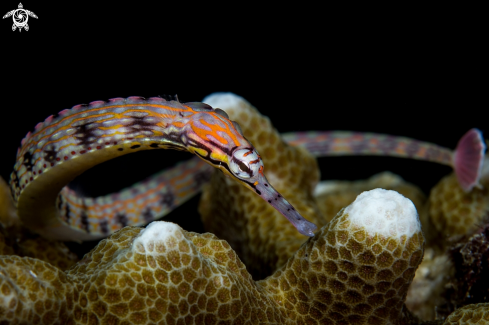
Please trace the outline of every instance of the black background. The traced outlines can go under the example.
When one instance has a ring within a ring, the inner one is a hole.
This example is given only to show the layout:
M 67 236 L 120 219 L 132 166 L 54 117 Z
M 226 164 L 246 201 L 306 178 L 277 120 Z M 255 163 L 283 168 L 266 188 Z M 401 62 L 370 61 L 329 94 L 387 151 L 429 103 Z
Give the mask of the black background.
M 455 7 L 425 8 L 348 7 L 342 8 L 280 5 L 272 9 L 236 3 L 227 7 L 196 6 L 188 3 L 177 8 L 169 3 L 121 2 L 112 6 L 86 2 L 60 4 L 23 1 L 24 8 L 33 11 L 39 18 L 29 18 L 30 31 L 11 31 L 12 18 L 0 20 L 1 53 L 0 160 L 0 175 L 8 180 L 22 138 L 49 115 L 78 104 L 118 97 L 136 96 L 178 95 L 181 101 L 200 101 L 208 94 L 219 91 L 230 91 L 242 96 L 270 118 L 280 132 L 316 130 L 352 130 L 384 133 L 412 137 L 454 149 L 459 138 L 472 127 L 487 131 L 487 54 L 484 50 L 487 42 L 476 8 L 465 11 Z M 426 193 L 450 168 L 431 163 L 395 158 L 364 157 L 320 158 L 322 179 L 362 179 L 387 169 L 420 186 Z M 127 185 L 189 156 L 184 153 L 162 150 L 150 152 L 141 152 L 88 172 L 83 182 L 95 195 L 106 193 Z M 202 231 L 196 212 L 196 198 L 166 218 L 182 224 L 186 230 Z M 18 6 L 18 1 L 3 1 L 0 6 L 1 16 Z

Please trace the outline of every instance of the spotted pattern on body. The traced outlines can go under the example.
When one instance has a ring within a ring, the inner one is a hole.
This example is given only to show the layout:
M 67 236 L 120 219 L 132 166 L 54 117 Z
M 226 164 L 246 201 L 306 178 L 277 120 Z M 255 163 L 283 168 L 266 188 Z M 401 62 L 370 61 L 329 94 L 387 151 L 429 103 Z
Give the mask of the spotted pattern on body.
M 408 138 L 383 134 L 343 131 L 326 131 L 318 132 L 302 132 L 281 134 L 285 141 L 293 145 L 298 145 L 305 146 L 314 156 L 375 155 L 382 155 L 402 157 L 430 161 L 452 166 L 453 154 L 452 150 L 430 143 Z
M 34 133 L 29 133 L 22 141 L 11 178 L 11 187 L 21 220 L 33 230 L 47 237 L 65 240 L 83 240 L 100 238 L 124 226 L 147 223 L 150 214 L 155 220 L 197 192 L 196 187 L 202 185 L 202 164 L 194 161 L 190 164 L 176 169 L 180 174 L 170 172 L 166 189 L 156 186 L 157 177 L 142 183 L 151 183 L 143 193 L 137 194 L 142 187 L 134 186 L 115 195 L 92 199 L 81 197 L 65 186 L 75 177 L 97 164 L 127 153 L 158 148 L 184 150 L 195 154 L 208 164 L 219 169 L 267 200 L 279 194 L 267 181 L 263 172 L 263 164 L 258 153 L 242 134 L 238 124 L 230 120 L 225 112 L 202 103 L 181 103 L 176 100 L 168 101 L 159 97 L 144 99 L 140 97 L 131 97 L 92 102 L 88 105 L 81 105 L 59 112 L 57 117 L 51 116 L 36 126 Z M 294 224 L 301 233 L 312 237 L 316 227 L 301 216 L 281 195 L 280 206 L 273 206 Z M 192 175 L 199 175 L 197 183 Z M 120 200 L 124 195 L 128 200 Z
M 210 178 L 213 165 L 227 174 L 237 173 L 250 179 L 255 172 L 264 177 L 260 155 L 250 146 L 232 152 L 232 145 L 241 144 L 243 140 L 241 128 L 237 123 L 229 120 L 225 112 L 202 103 L 180 103 L 176 100 L 167 100 L 160 98 L 151 98 L 147 101 L 139 97 L 113 99 L 108 102 L 97 101 L 87 105 L 77 105 L 73 109 L 61 111 L 57 117 L 50 116 L 46 121 L 37 125 L 34 134 L 29 133 L 19 151 L 16 165 L 17 173 L 12 174 L 11 180 L 14 196 L 18 197 L 22 190 L 43 173 L 64 162 L 68 162 L 85 155 L 102 151 L 107 152 L 98 159 L 107 159 L 134 151 L 159 148 L 191 151 L 206 161 L 195 159 L 180 164 L 117 193 L 97 198 L 85 198 L 66 187 L 62 189 L 57 201 L 58 217 L 71 227 L 82 229 L 92 238 L 104 237 L 120 228 L 121 222 L 116 222 L 115 216 L 124 213 L 130 225 L 142 225 L 165 215 L 197 193 Z M 453 164 L 454 152 L 446 148 L 408 138 L 380 134 L 338 131 L 291 133 L 281 135 L 288 143 L 305 147 L 316 156 L 347 155 L 385 155 L 426 160 L 449 165 Z M 241 179 L 243 183 L 271 204 L 285 201 L 280 194 L 264 195 L 257 181 L 248 182 Z M 285 213 L 294 213 L 296 223 L 308 225 L 290 204 L 278 207 Z M 173 198 L 172 205 L 160 198 L 169 196 Z M 269 184 L 265 181 L 262 187 L 268 189 Z M 214 143 L 210 149 L 206 144 L 210 142 Z M 302 229 L 310 236 L 312 231 Z M 38 147 L 33 145 L 39 140 Z M 227 157 L 229 166 L 224 161 Z

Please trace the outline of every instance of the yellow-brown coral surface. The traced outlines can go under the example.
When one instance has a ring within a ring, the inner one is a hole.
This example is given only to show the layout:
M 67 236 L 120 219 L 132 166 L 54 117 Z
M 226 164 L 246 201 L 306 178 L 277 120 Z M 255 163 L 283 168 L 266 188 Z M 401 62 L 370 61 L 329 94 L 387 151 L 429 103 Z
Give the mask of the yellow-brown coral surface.
M 458 309 L 449 316 L 443 324 L 444 325 L 484 325 L 489 324 L 489 303 L 482 303 L 476 304 L 468 305 Z
M 285 218 L 250 191 L 217 173 L 203 194 L 200 208 L 207 229 L 215 233 L 198 234 L 186 231 L 171 223 L 154 222 L 146 228 L 126 227 L 103 241 L 82 260 L 65 271 L 75 261 L 65 255 L 65 246 L 26 236 L 12 246 L 12 234 L 0 228 L 0 247 L 4 255 L 0 257 L 0 324 L 423 324 L 442 324 L 443 320 L 432 322 L 421 322 L 407 310 L 404 303 L 409 286 L 423 255 L 424 238 L 416 214 L 395 213 L 401 217 L 392 219 L 394 209 L 391 203 L 377 205 L 377 212 L 358 218 L 367 208 L 346 207 L 363 191 L 378 186 L 394 189 L 411 198 L 417 207 L 423 205 L 424 196 L 417 188 L 385 174 L 362 183 L 349 184 L 324 196 L 328 202 L 318 205 L 313 191 L 319 179 L 319 173 L 315 159 L 302 148 L 291 147 L 284 143 L 267 118 L 262 116 L 247 101 L 223 96 L 216 107 L 220 107 L 241 124 L 244 134 L 257 148 L 265 163 L 265 173 L 270 181 L 296 208 L 302 215 L 319 226 L 316 236 L 310 239 L 299 234 Z M 482 220 L 488 199 L 477 199 L 480 192 L 471 193 L 470 202 L 460 193 L 445 197 L 457 184 L 442 183 L 430 203 L 435 222 L 441 225 L 458 224 L 464 204 L 475 208 L 469 211 Z M 461 307 L 446 319 L 445 324 L 485 324 L 488 304 L 478 304 Z M 14 217 L 0 192 L 0 208 L 7 221 Z M 461 201 L 456 209 L 446 208 L 447 201 Z
M 319 183 L 315 190 L 315 196 L 318 206 L 324 217 L 328 222 L 332 219 L 340 209 L 354 201 L 357 196 L 361 193 L 376 188 L 382 188 L 396 191 L 413 201 L 413 202 L 419 212 L 422 209 L 426 201 L 426 197 L 419 187 L 404 181 L 401 177 L 390 172 L 383 172 L 372 176 L 368 179 L 364 180 L 350 181 L 323 181 Z
M 199 210 L 206 230 L 228 241 L 246 265 L 251 274 L 256 278 L 262 278 L 270 274 L 285 263 L 297 250 L 307 238 L 299 233 L 286 218 L 264 201 L 256 198 L 256 194 L 252 192 L 220 173 L 214 173 L 211 181 L 202 195 Z M 319 170 L 315 158 L 303 148 L 290 146 L 282 140 L 268 118 L 262 115 L 246 101 L 240 97 L 230 94 L 216 94 L 203 100 L 212 106 L 225 110 L 232 120 L 238 120 L 245 136 L 254 145 L 264 162 L 264 173 L 269 181 L 296 209 L 304 217 L 320 227 L 327 223 L 321 215 L 313 195 L 313 191 L 319 180 Z
M 76 255 L 70 251 L 64 243 L 43 238 L 36 234 L 30 233 L 20 222 L 15 211 L 15 207 L 10 195 L 10 191 L 4 180 L 0 176 L 0 255 L 18 255 L 22 257 L 30 257 L 42 260 L 48 262 L 52 265 L 65 270 L 79 260 Z
M 392 236 L 373 232 L 355 218 L 357 212 L 344 208 L 333 221 L 305 243 L 287 263 L 268 278 L 255 282 L 228 243 L 211 234 L 198 234 L 185 231 L 175 224 L 155 221 L 146 228 L 126 227 L 102 242 L 81 261 L 65 273 L 47 263 L 27 257 L 9 256 L 0 257 L 2 299 L 0 317 L 12 323 L 63 324 L 314 324 L 394 324 L 402 321 L 404 297 L 415 270 L 422 257 L 423 238 L 416 215 L 397 216 L 388 228 Z M 386 211 L 393 211 L 386 203 Z M 381 219 L 373 217 L 376 223 Z
M 484 188 L 475 188 L 469 193 L 464 192 L 458 184 L 454 173 L 443 178 L 432 190 L 429 199 L 430 203 L 429 208 L 431 219 L 436 228 L 436 231 L 446 237 L 467 235 L 472 233 L 483 221 L 487 221 L 487 214 L 489 210 L 489 188 L 483 184 Z

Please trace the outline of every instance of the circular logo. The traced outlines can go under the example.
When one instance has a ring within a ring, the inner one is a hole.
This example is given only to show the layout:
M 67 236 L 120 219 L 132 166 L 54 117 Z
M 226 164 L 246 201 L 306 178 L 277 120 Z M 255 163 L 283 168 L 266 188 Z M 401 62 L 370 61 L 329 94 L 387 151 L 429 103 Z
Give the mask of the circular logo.
M 29 16 L 35 18 L 39 18 L 31 11 L 23 9 L 23 7 L 21 3 L 19 3 L 18 8 L 10 11 L 2 17 L 4 19 L 11 16 L 12 16 L 13 22 L 12 29 L 14 32 L 17 28 L 20 32 L 24 28 L 27 32 L 29 29 L 29 27 L 27 23 L 28 21 Z
M 17 9 L 13 15 L 13 20 L 15 25 L 20 28 L 24 27 L 27 23 L 28 19 L 28 16 L 25 10 L 21 9 Z

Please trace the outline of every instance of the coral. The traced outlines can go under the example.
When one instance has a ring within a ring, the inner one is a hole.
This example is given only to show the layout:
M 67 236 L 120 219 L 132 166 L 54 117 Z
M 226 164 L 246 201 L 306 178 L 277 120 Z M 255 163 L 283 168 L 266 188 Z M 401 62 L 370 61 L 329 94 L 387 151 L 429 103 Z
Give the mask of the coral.
M 479 304 L 468 305 L 458 309 L 449 316 L 442 325 L 483 325 L 489 323 L 489 303 L 481 303 Z
M 0 324 L 74 324 L 72 319 L 73 299 L 73 284 L 63 271 L 46 262 L 31 257 L 12 256 L 0 256 Z
M 8 234 L 0 226 L 0 255 L 17 255 L 23 257 L 30 257 L 44 261 L 62 270 L 66 270 L 78 261 L 78 257 L 72 252 L 68 248 L 65 243 L 46 239 L 39 236 L 28 233 L 26 229 L 21 233 Z
M 368 180 L 348 181 L 323 181 L 319 183 L 315 190 L 315 196 L 318 206 L 326 221 L 330 221 L 340 209 L 354 201 L 357 196 L 364 191 L 370 190 L 376 188 L 380 188 L 394 190 L 398 192 L 411 200 L 419 212 L 425 204 L 426 197 L 422 191 L 416 186 L 405 181 L 399 176 L 387 171 L 371 176 Z
M 297 247 L 302 240 L 290 232 L 287 225 L 280 226 L 280 216 L 275 217 L 273 212 L 254 200 L 252 193 L 247 193 L 219 174 L 214 174 L 212 180 L 204 194 L 199 207 L 206 229 L 227 240 L 243 260 L 254 278 L 262 278 L 270 274 L 284 263 L 293 251 L 287 247 Z M 365 181 L 347 182 L 325 182 L 316 193 L 317 204 L 312 203 L 297 209 L 310 220 L 321 226 L 342 207 L 348 204 L 362 191 L 371 189 L 376 186 L 394 189 L 413 199 L 418 209 L 423 229 L 432 243 L 442 247 L 448 246 L 439 220 L 457 221 L 468 202 L 477 202 L 480 206 L 470 211 L 473 222 L 481 221 L 488 200 L 480 189 L 475 189 L 469 194 L 462 191 L 453 175 L 446 177 L 454 180 L 447 184 L 442 181 L 431 193 L 430 202 L 426 203 L 424 194 L 415 186 L 405 182 L 397 176 L 387 173 L 383 173 Z M 277 166 L 291 174 L 289 163 L 292 159 L 283 150 L 294 150 L 282 142 L 276 141 L 277 133 L 271 128 L 267 118 L 262 116 L 247 102 L 239 97 L 227 94 L 209 96 L 206 100 L 211 105 L 222 108 L 234 119 L 242 121 L 244 134 L 255 146 L 262 155 L 266 166 L 265 173 L 269 179 L 274 180 Z M 451 271 L 447 255 L 439 247 L 434 250 L 430 248 L 430 256 L 415 282 L 412 294 L 420 294 L 419 298 L 412 295 L 407 302 L 417 314 L 425 319 L 434 319 L 436 308 L 445 302 L 442 294 L 446 280 Z M 282 193 L 286 191 L 291 182 L 300 182 L 300 167 L 295 166 L 297 178 L 291 178 L 284 188 L 278 188 Z M 442 193 L 440 200 L 432 199 L 445 191 L 456 193 L 447 201 Z M 316 180 L 311 178 L 309 186 L 302 187 L 301 191 L 309 191 Z M 305 215 L 310 211 L 315 211 L 317 207 L 324 215 Z M 433 218 L 429 215 L 443 210 L 447 212 Z M 300 160 L 308 156 L 297 150 Z M 270 141 L 276 149 L 280 145 L 280 150 L 273 151 L 270 147 Z M 308 197 L 315 194 L 309 192 L 302 194 Z M 227 222 L 230 215 L 235 223 Z M 452 209 L 445 209 L 448 202 Z M 261 127 L 253 129 L 253 123 Z M 294 195 L 286 195 L 293 200 Z M 251 224 L 257 227 L 245 227 Z M 239 202 L 232 205 L 228 202 Z M 268 166 L 273 166 L 271 172 Z
M 431 220 L 437 233 L 443 238 L 442 242 L 448 244 L 455 239 L 459 239 L 462 236 L 472 234 L 477 228 L 481 224 L 487 221 L 489 208 L 489 188 L 483 184 L 484 188 L 474 188 L 471 192 L 465 193 L 458 184 L 455 174 L 451 173 L 443 178 L 431 191 L 429 198 L 429 212 Z
M 399 176 L 389 172 L 382 172 L 365 180 L 351 181 L 321 181 L 315 191 L 317 203 L 326 220 L 330 220 L 341 207 L 351 203 L 361 192 L 375 188 L 383 188 L 397 191 L 413 201 L 419 213 L 420 220 L 425 234 L 427 229 L 431 226 L 426 207 L 426 197 L 418 187 L 405 181 Z M 406 302 L 408 309 L 421 319 L 426 320 L 435 319 L 437 307 L 445 304 L 444 292 L 448 276 L 453 269 L 447 254 L 443 254 L 429 246 L 425 251 L 424 259 L 416 271 L 414 279 L 408 291 Z
M 265 280 L 269 287 L 275 282 L 275 290 L 290 287 L 290 282 L 295 283 L 296 290 L 289 290 L 290 296 L 279 293 L 280 301 L 288 301 L 291 306 L 298 306 L 311 314 L 322 314 L 321 324 L 383 324 L 400 322 L 404 299 L 416 268 L 422 258 L 423 250 L 423 238 L 418 218 L 413 203 L 395 192 L 376 189 L 359 195 L 354 203 L 342 211 L 311 240 L 305 243 L 297 253 L 280 269 L 273 275 Z M 307 303 L 312 294 L 317 299 L 310 308 Z M 283 284 L 280 279 L 284 274 L 289 280 Z M 301 283 L 301 277 L 308 280 Z
M 0 316 L 13 324 L 24 322 L 43 324 L 59 323 L 66 324 L 91 323 L 112 324 L 245 324 L 382 324 L 401 323 L 406 314 L 403 303 L 409 284 L 422 257 L 424 239 L 413 203 L 396 192 L 377 189 L 360 195 L 354 203 L 342 211 L 312 238 L 305 242 L 287 263 L 266 279 L 255 282 L 229 244 L 211 234 L 198 234 L 185 231 L 175 224 L 161 221 L 152 223 L 146 228 L 126 227 L 103 241 L 65 274 L 60 270 L 46 263 L 28 257 L 6 256 L 0 257 L 1 287 L 3 294 Z
M 228 112 L 231 118 L 239 122 L 247 139 L 254 144 L 264 161 L 266 177 L 296 208 L 302 215 L 320 227 L 313 239 L 300 235 L 286 219 L 255 194 L 220 173 L 214 173 L 203 194 L 199 209 L 207 230 L 214 233 L 199 234 L 186 231 L 171 223 L 153 222 L 145 228 L 126 227 L 102 241 L 78 263 L 62 243 L 46 240 L 31 235 L 15 221 L 10 196 L 0 182 L 0 254 L 0 324 L 317 324 L 442 324 L 444 320 L 421 321 L 417 317 L 433 320 L 435 311 L 442 303 L 445 278 L 453 272 L 446 255 L 432 247 L 427 248 L 425 260 L 415 271 L 422 259 L 425 239 L 421 229 L 443 247 L 451 245 L 443 235 L 448 228 L 451 239 L 471 235 L 486 219 L 489 202 L 486 189 L 477 189 L 467 194 L 460 189 L 453 175 L 445 178 L 432 190 L 428 204 L 421 190 L 397 176 L 386 172 L 364 181 L 321 183 L 322 191 L 313 192 L 320 178 L 316 161 L 305 149 L 286 145 L 266 117 L 260 115 L 249 103 L 233 94 L 209 96 L 205 101 Z M 456 272 L 452 279 L 453 307 L 484 301 L 487 255 L 487 232 L 481 232 L 452 249 Z M 449 316 L 443 324 L 482 324 L 488 320 L 486 303 L 462 306 Z M 400 193 L 378 189 L 366 192 L 374 187 L 392 189 Z M 415 205 L 420 213 L 422 229 L 416 213 Z
M 243 261 L 255 280 L 269 275 L 288 260 L 304 242 L 305 237 L 297 232 L 283 216 L 265 202 L 256 201 L 256 194 L 241 186 L 221 173 L 213 173 L 211 181 L 203 192 L 199 207 L 199 211 L 206 230 L 228 241 Z M 326 223 L 317 206 L 312 192 L 319 180 L 319 170 L 315 158 L 303 148 L 290 146 L 281 139 L 279 133 L 273 127 L 267 117 L 261 115 L 258 111 L 242 98 L 231 94 L 215 94 L 202 100 L 212 106 L 221 108 L 234 120 L 238 120 L 245 137 L 252 143 L 261 156 L 265 166 L 264 173 L 269 181 L 296 209 L 304 217 L 320 227 Z
M 416 271 L 415 276 L 408 291 L 405 304 L 410 311 L 422 320 L 432 320 L 437 319 L 440 314 L 437 310 L 442 306 L 446 304 L 445 294 L 446 288 L 445 288 L 448 277 L 453 273 L 453 267 L 447 254 L 440 254 L 432 247 L 425 248 L 423 260 Z
M 30 257 L 42 260 L 48 262 L 52 265 L 62 270 L 66 270 L 78 261 L 78 257 L 72 252 L 68 248 L 63 242 L 46 239 L 36 235 L 33 235 L 29 238 L 24 238 L 18 241 L 15 247 L 16 249 L 15 254 L 24 257 Z
M 0 213 L 5 212 L 1 215 L 0 222 L 0 255 L 17 255 L 23 257 L 32 257 L 49 263 L 54 266 L 64 270 L 70 267 L 78 261 L 77 256 L 69 250 L 67 246 L 62 242 L 47 239 L 43 238 L 36 234 L 32 234 L 29 230 L 21 225 L 15 213 L 15 209 L 11 198 L 10 193 L 4 180 L 0 176 Z

